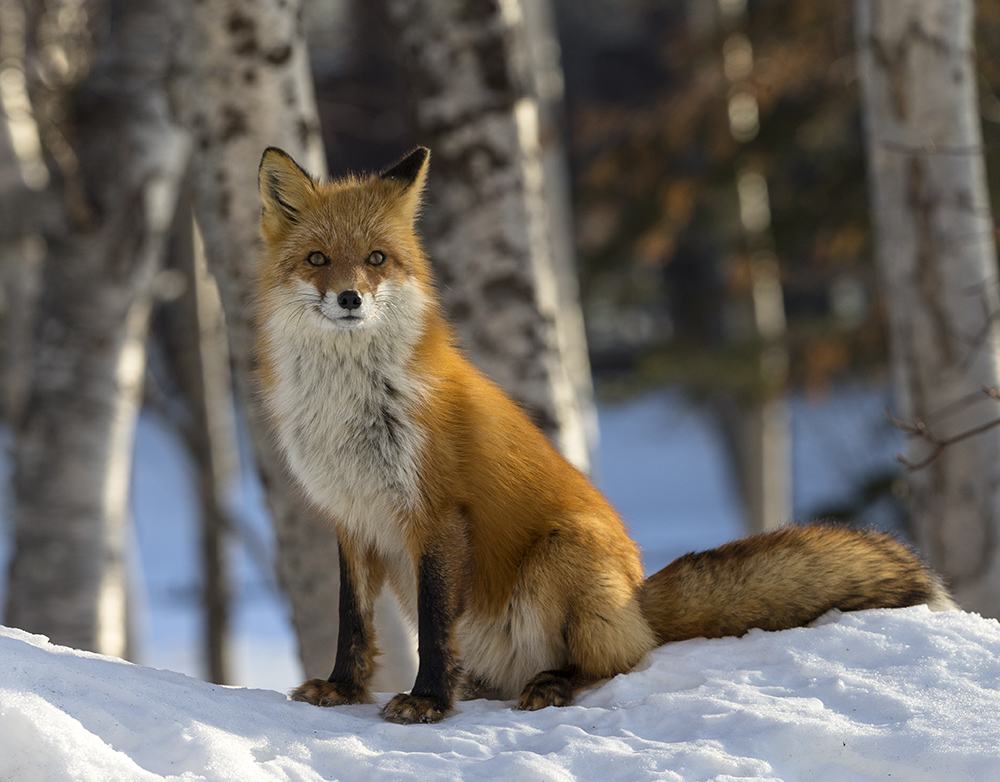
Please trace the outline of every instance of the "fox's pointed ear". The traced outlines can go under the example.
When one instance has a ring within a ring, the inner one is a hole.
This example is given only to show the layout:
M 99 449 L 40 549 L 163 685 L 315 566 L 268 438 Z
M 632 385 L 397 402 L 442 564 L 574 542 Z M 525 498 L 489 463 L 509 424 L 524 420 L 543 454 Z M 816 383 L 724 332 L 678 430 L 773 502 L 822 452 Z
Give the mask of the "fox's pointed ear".
M 425 147 L 417 147 L 399 161 L 379 173 L 380 178 L 399 181 L 407 187 L 415 184 L 419 187 L 423 182 L 426 172 L 430 155 L 430 151 Z
M 397 203 L 402 213 L 411 221 L 415 219 L 420 203 L 421 196 L 429 165 L 430 151 L 424 147 L 417 147 L 400 160 L 379 173 L 379 179 L 397 182 L 403 186 Z
M 290 223 L 294 224 L 299 222 L 302 214 L 315 192 L 315 182 L 287 153 L 275 147 L 269 147 L 264 152 L 259 169 L 258 183 L 263 206 L 262 225 L 265 231 L 277 229 Z

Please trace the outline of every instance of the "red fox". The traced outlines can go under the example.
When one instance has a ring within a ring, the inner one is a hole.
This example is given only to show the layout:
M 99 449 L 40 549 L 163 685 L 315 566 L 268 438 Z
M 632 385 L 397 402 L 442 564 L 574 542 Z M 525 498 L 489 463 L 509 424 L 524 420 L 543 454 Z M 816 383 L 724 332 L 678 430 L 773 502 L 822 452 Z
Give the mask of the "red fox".
M 660 643 L 701 636 L 739 635 L 754 627 L 775 630 L 801 625 L 834 608 L 849 610 L 930 603 L 939 608 L 955 607 L 940 581 L 902 545 L 885 535 L 825 526 L 792 527 L 683 557 L 645 580 L 638 550 L 619 517 L 599 491 L 558 453 L 515 402 L 473 367 L 456 346 L 453 331 L 442 316 L 429 263 L 414 229 L 430 155 L 423 147 L 378 174 L 319 183 L 279 149 L 268 148 L 259 167 L 264 253 L 259 274 L 257 332 L 261 388 L 291 471 L 311 501 L 330 517 L 338 535 L 340 567 L 339 637 L 333 672 L 327 680 L 308 680 L 292 693 L 292 699 L 325 706 L 367 701 L 377 653 L 372 604 L 387 583 L 418 630 L 418 671 L 411 692 L 395 695 L 381 710 L 387 720 L 402 723 L 438 722 L 460 697 L 516 698 L 520 710 L 570 704 L 579 689 L 631 669 Z

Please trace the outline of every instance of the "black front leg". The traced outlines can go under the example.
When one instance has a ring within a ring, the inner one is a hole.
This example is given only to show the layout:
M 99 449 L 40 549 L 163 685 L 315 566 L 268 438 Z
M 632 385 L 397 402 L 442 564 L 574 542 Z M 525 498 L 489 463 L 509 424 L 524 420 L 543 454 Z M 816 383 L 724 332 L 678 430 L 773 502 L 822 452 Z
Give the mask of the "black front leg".
M 439 722 L 452 710 L 460 674 L 460 669 L 454 647 L 453 630 L 464 601 L 462 591 L 464 584 L 461 560 L 438 553 L 427 553 L 421 557 L 418 569 L 418 673 L 410 694 L 397 694 L 382 710 L 382 716 L 389 721 L 403 724 Z
M 374 671 L 374 660 L 377 653 L 373 630 L 373 605 L 380 579 L 381 569 L 372 557 L 360 557 L 341 541 L 339 548 L 340 580 L 338 642 L 334 669 L 327 680 L 315 679 L 305 682 L 291 694 L 292 699 L 322 706 L 330 706 L 371 701 L 367 685 Z

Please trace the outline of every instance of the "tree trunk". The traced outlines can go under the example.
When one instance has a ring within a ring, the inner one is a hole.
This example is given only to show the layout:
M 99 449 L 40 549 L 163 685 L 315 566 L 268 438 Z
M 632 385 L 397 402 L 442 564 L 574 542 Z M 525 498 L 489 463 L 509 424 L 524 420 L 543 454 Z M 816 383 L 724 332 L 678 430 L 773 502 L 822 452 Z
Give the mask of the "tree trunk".
M 20 418 L 30 386 L 32 345 L 37 307 L 41 284 L 41 263 L 45 249 L 44 239 L 37 235 L 28 235 L 14 239 L 0 238 L 0 314 L 2 318 L 0 329 L 3 339 L 0 349 L 0 419 L 14 424 Z
M 790 414 L 786 394 L 789 358 L 786 340 L 786 323 L 780 265 L 775 252 L 768 183 L 749 146 L 759 132 L 759 111 L 753 78 L 755 65 L 751 40 L 745 34 L 749 22 L 746 4 L 703 1 L 688 4 L 692 34 L 704 34 L 721 31 L 725 34 L 721 54 L 721 68 L 729 84 L 728 104 L 729 130 L 734 140 L 747 146 L 735 168 L 735 190 L 742 241 L 738 263 L 746 264 L 747 292 L 738 299 L 728 301 L 727 338 L 734 344 L 751 342 L 759 345 L 757 358 L 758 370 L 755 386 L 749 391 L 724 393 L 716 408 L 737 483 L 748 528 L 752 534 L 776 528 L 792 521 L 792 488 Z
M 0 347 L 0 417 L 9 422 L 12 428 L 20 416 L 29 386 L 34 321 L 41 280 L 41 261 L 45 251 L 43 230 L 57 227 L 59 222 L 58 196 L 48 187 L 50 177 L 43 158 L 38 128 L 29 99 L 25 65 L 27 38 L 26 10 L 22 0 L 0 0 L 0 212 L 3 216 L 0 227 L 0 332 L 3 338 Z
M 560 363 L 565 380 L 573 390 L 570 411 L 574 408 L 579 412 L 563 414 L 573 423 L 570 431 L 558 439 L 568 444 L 563 451 L 568 454 L 581 453 L 586 456 L 586 463 L 571 456 L 571 461 L 580 466 L 594 463 L 599 445 L 598 418 L 582 308 L 577 264 L 569 163 L 565 141 L 567 137 L 564 98 L 564 81 L 554 8 L 551 0 L 533 0 L 523 4 L 533 93 L 539 104 L 539 145 L 543 179 L 543 199 L 547 212 L 547 229 L 555 279 L 558 291 L 558 317 L 555 322 L 562 359 Z
M 103 27 L 111 12 L 107 4 L 91 3 L 87 15 L 73 14 L 59 2 L 28 6 L 28 61 L 38 62 L 43 73 L 29 72 L 32 100 L 47 152 L 61 167 L 51 181 L 62 199 L 64 231 L 49 231 L 34 338 L 29 385 L 15 428 L 14 533 L 6 622 L 45 635 L 59 643 L 121 656 L 128 653 L 124 556 L 132 437 L 141 395 L 151 291 L 164 247 L 188 153 L 184 134 L 170 122 L 163 86 L 177 21 L 168 2 L 152 2 L 116 10 L 113 26 Z M 63 70 L 43 72 L 54 47 L 63 47 L 69 58 Z M 76 47 L 91 47 L 100 57 L 76 56 Z M 60 75 L 86 75 L 81 82 L 59 81 Z M 107 37 L 94 41 L 91 31 L 106 29 Z M 67 26 L 86 19 L 91 28 Z
M 315 177 L 326 172 L 303 30 L 301 3 L 291 0 L 221 0 L 191 5 L 194 18 L 185 47 L 186 70 L 177 81 L 183 119 L 195 132 L 193 176 L 194 208 L 203 235 L 209 268 L 217 280 L 228 327 L 237 388 L 248 422 L 276 531 L 278 577 L 289 599 L 302 662 L 307 677 L 328 676 L 336 649 L 339 582 L 337 544 L 332 527 L 305 503 L 300 489 L 290 479 L 253 386 L 253 287 L 259 251 L 260 206 L 256 173 L 263 150 L 270 145 L 282 147 Z M 401 670 L 396 678 L 382 679 L 375 686 L 403 690 L 412 685 L 413 653 L 389 648 L 382 662 L 385 671 Z M 399 623 L 380 614 L 380 625 Z
M 185 442 L 195 470 L 200 510 L 203 663 L 208 680 L 221 684 L 232 683 L 230 652 L 230 572 L 227 544 L 233 527 L 226 502 L 238 469 L 238 451 L 229 356 L 225 323 L 215 282 L 208 273 L 202 241 L 192 218 L 189 198 L 185 198 L 177 214 L 171 245 L 171 265 L 185 281 L 183 293 L 165 309 L 166 328 L 159 330 L 171 373 L 183 402 L 183 412 L 175 422 Z
M 539 103 L 535 92 L 520 0 L 455 0 L 443 3 L 426 0 L 388 0 L 387 5 L 415 113 L 416 140 L 432 149 L 425 234 L 447 309 L 457 326 L 464 345 L 481 369 L 511 393 L 576 466 L 589 468 L 588 403 L 581 404 L 581 389 L 569 371 L 586 371 L 587 365 L 577 301 L 568 301 L 565 288 L 560 286 L 552 247 L 539 126 Z
M 999 387 L 997 258 L 983 165 L 976 83 L 972 54 L 973 0 L 859 0 L 856 6 L 857 35 L 878 265 L 889 311 L 890 345 L 900 418 L 925 425 L 929 438 L 943 441 L 1000 417 L 1000 402 L 982 393 L 983 386 Z M 910 475 L 912 524 L 916 540 L 935 568 L 943 572 L 963 607 L 992 616 L 1000 615 L 1000 429 L 994 428 L 944 448 L 925 466 Z M 915 464 L 933 455 L 934 444 L 919 438 L 911 441 L 907 457 Z

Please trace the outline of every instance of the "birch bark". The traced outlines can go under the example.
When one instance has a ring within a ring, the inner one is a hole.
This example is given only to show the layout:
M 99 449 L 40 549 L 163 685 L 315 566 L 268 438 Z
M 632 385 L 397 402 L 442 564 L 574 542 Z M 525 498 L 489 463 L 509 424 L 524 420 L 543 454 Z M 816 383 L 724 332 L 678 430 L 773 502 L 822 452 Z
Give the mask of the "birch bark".
M 62 644 L 117 655 L 128 654 L 124 560 L 132 437 L 141 397 L 147 327 L 153 285 L 162 256 L 187 155 L 186 135 L 171 122 L 163 83 L 179 21 L 170 3 L 153 0 L 117 9 L 112 25 L 110 3 L 92 2 L 83 10 L 74 2 L 24 3 L 26 83 L 43 148 L 57 169 L 49 172 L 62 219 L 47 231 L 28 380 L 14 423 L 14 553 L 10 566 L 6 621 Z
M 447 309 L 458 328 L 462 341 L 480 368 L 516 397 L 571 461 L 585 471 L 589 466 L 590 436 L 588 386 L 577 385 L 572 373 L 588 370 L 578 303 L 567 299 L 565 286 L 560 286 L 549 227 L 538 96 L 534 93 L 524 15 L 520 0 L 386 0 L 409 89 L 419 140 L 433 151 L 424 231 Z
M 973 0 L 858 0 L 856 7 L 856 25 L 878 266 L 889 311 L 890 344 L 899 415 L 906 421 L 922 421 L 931 435 L 942 440 L 1000 417 L 1000 403 L 981 390 L 1000 385 L 998 269 L 991 216 L 985 182 L 972 47 Z M 995 428 L 944 449 L 929 464 L 910 473 L 911 509 L 915 538 L 933 566 L 945 575 L 963 607 L 995 617 L 1000 612 L 1000 432 Z M 907 451 L 911 462 L 926 460 L 933 446 L 915 438 Z

